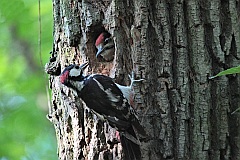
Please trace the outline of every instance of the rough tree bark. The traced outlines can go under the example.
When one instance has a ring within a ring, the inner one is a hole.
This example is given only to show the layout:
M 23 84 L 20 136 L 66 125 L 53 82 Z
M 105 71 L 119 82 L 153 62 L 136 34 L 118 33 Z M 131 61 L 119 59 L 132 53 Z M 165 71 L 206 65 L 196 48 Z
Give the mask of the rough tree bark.
M 188 160 L 207 159 L 211 160 L 240 159 L 240 127 L 239 112 L 231 113 L 240 107 L 239 85 L 240 81 L 238 76 L 221 77 L 210 81 L 208 77 L 230 67 L 239 65 L 240 51 L 239 1 L 235 0 L 179 0 L 173 1 L 161 0 L 105 0 L 101 1 L 93 0 L 53 0 L 54 16 L 54 41 L 52 55 L 46 69 L 50 76 L 50 87 L 52 91 L 52 104 L 48 117 L 55 127 L 58 144 L 58 153 L 59 159 L 123 159 L 121 144 L 115 144 L 112 149 L 109 144 L 115 136 L 115 130 L 99 120 L 73 93 L 59 83 L 59 75 L 65 66 L 73 63 L 80 64 L 89 60 L 90 65 L 89 73 L 102 73 L 114 78 L 119 84 L 129 85 L 128 74 L 134 71 L 137 78 L 142 78 L 146 80 L 134 86 L 135 96 L 135 108 L 139 114 L 142 123 L 151 137 L 148 141 L 141 144 L 142 155 L 143 159 L 179 159 Z M 115 46 L 115 57 L 113 62 L 99 62 L 95 57 L 96 50 L 94 43 L 97 37 L 104 29 L 113 35 Z

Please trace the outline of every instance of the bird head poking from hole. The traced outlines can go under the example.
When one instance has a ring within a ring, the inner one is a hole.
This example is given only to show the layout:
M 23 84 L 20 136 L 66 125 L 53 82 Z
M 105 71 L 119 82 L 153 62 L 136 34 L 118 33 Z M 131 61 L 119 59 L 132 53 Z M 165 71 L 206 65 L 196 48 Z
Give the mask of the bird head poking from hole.
M 107 32 L 104 32 L 100 34 L 96 40 L 95 45 L 97 49 L 96 58 L 98 58 L 99 60 L 99 58 L 109 62 L 110 60 L 111 62 L 114 58 L 115 49 L 115 45 L 112 36 L 111 38 L 111 34 Z
M 107 38 L 105 34 L 105 32 L 104 32 L 100 34 L 96 40 L 95 45 L 96 46 L 101 45 L 99 44 L 104 43 L 105 38 Z

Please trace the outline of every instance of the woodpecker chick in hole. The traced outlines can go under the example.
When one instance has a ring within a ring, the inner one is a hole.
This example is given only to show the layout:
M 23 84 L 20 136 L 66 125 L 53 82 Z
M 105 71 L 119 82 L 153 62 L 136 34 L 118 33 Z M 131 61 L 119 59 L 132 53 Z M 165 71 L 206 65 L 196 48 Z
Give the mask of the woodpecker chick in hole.
M 108 62 L 113 60 L 114 59 L 115 51 L 115 47 L 114 42 L 111 36 L 112 35 L 107 32 L 102 32 L 98 37 L 96 40 L 95 45 L 98 51 L 97 50 L 96 57 L 99 59 L 103 59 L 101 60 L 106 61 Z

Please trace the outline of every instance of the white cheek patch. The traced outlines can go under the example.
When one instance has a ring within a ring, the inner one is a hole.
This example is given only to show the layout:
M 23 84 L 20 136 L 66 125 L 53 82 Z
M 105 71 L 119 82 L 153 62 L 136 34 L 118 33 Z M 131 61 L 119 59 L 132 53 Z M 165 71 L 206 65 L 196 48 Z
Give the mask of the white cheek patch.
M 71 69 L 69 74 L 71 77 L 75 77 L 80 76 L 81 70 L 82 69 L 78 69 L 74 68 L 72 69 Z

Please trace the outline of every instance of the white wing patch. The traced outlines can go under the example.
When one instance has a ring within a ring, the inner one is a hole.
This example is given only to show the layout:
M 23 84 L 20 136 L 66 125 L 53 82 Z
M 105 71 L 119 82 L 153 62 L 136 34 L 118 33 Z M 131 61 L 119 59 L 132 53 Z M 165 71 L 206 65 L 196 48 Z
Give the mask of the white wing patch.
M 72 77 L 76 77 L 80 75 L 81 71 L 81 69 L 72 68 L 70 71 L 69 75 Z
M 119 99 L 120 97 L 113 94 L 112 95 L 111 89 L 107 89 L 106 91 L 105 89 L 105 93 L 107 93 L 109 99 L 113 102 L 119 102 Z
M 102 86 L 100 82 L 98 82 L 94 77 L 93 79 L 98 85 L 101 90 L 105 91 L 103 86 Z
M 94 78 L 93 79 L 98 85 L 100 89 L 106 93 L 110 101 L 115 102 L 119 102 L 120 100 L 120 96 L 117 96 L 112 93 L 110 88 L 109 88 L 105 90 L 104 89 L 104 88 L 101 83 Z
M 124 96 L 128 101 L 129 103 L 130 101 L 130 95 L 132 91 L 131 92 L 131 87 L 129 86 L 123 86 L 116 83 L 115 83 L 117 86 L 122 92 Z

